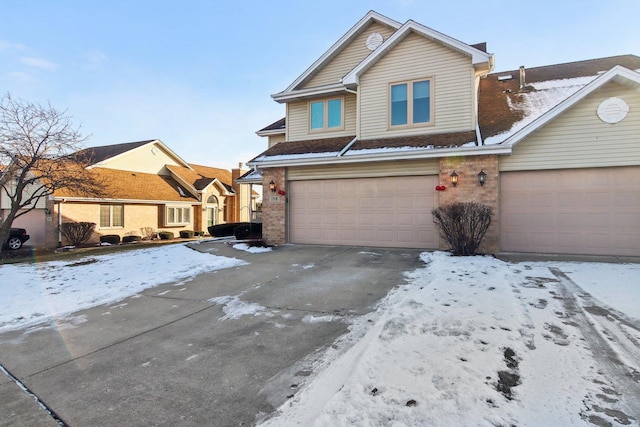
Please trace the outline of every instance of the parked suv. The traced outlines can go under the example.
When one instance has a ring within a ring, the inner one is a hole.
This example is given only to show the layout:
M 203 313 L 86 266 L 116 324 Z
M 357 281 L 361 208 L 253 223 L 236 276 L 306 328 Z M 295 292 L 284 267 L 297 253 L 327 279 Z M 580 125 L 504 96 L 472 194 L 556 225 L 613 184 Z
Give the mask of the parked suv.
M 25 229 L 21 228 L 11 228 L 9 237 L 6 242 L 5 246 L 12 250 L 16 250 L 21 248 L 24 242 L 26 242 L 31 237 L 27 233 Z

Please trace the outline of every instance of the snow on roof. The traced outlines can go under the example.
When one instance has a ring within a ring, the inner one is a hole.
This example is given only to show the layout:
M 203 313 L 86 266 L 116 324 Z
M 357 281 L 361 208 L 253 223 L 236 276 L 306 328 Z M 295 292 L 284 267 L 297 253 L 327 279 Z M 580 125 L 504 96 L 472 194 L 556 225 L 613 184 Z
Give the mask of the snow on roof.
M 291 154 L 273 155 L 267 156 L 263 155 L 258 157 L 253 160 L 253 162 L 264 161 L 284 160 L 288 160 L 306 158 L 334 157 L 337 157 L 339 154 L 338 150 L 333 152 L 307 153 L 295 154 Z
M 599 76 L 590 76 L 528 83 L 527 86 L 533 88 L 531 91 L 515 93 L 507 97 L 507 101 L 511 110 L 516 111 L 521 111 L 523 115 L 522 119 L 514 123 L 511 128 L 507 131 L 484 139 L 484 144 L 489 145 L 500 144 L 532 122 L 575 93 L 597 78 Z

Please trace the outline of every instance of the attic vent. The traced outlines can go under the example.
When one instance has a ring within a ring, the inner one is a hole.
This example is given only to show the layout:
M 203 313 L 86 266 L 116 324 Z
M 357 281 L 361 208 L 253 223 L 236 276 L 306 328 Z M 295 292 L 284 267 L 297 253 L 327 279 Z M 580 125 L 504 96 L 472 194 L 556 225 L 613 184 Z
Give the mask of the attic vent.
M 368 37 L 366 41 L 366 47 L 370 50 L 372 51 L 376 49 L 381 45 L 383 41 L 383 37 L 380 33 L 374 32 L 368 36 Z
M 513 79 L 513 77 L 510 73 L 509 75 L 506 75 L 498 76 L 498 81 L 507 81 Z
M 179 186 L 177 186 L 177 189 L 181 197 L 187 197 L 183 189 Z

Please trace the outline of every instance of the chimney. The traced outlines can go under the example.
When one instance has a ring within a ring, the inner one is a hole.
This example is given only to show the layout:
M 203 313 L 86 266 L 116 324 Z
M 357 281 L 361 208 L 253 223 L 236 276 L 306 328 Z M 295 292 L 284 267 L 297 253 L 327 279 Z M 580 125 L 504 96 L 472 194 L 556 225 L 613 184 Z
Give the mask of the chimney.
M 519 71 L 519 78 L 520 92 L 525 91 L 526 83 L 526 75 L 525 68 L 524 66 L 520 66 Z

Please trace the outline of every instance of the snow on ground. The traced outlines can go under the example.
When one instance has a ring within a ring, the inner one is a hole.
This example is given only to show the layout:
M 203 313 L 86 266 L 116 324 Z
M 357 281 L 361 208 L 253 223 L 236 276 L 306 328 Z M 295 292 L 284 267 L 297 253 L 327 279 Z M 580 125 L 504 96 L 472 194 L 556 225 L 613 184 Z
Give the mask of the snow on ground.
M 0 265 L 0 332 L 23 327 L 65 316 L 76 311 L 93 306 L 114 302 L 160 284 L 175 282 L 177 286 L 203 272 L 247 264 L 241 260 L 201 253 L 188 248 L 184 243 L 104 255 L 89 256 L 72 261 L 57 261 Z
M 390 292 L 375 312 L 355 320 L 349 333 L 328 349 L 314 368 L 314 374 L 300 392 L 282 406 L 276 416 L 265 421 L 262 426 L 441 426 L 458 425 L 517 426 L 582 425 L 637 425 L 638 414 L 628 411 L 616 389 L 616 379 L 608 377 L 584 342 L 584 338 L 557 293 L 559 280 L 548 268 L 556 263 L 531 263 L 509 264 L 490 257 L 452 257 L 444 252 L 421 254 L 426 266 L 407 274 L 408 283 Z M 562 269 L 578 284 L 587 287 L 613 307 L 625 307 L 625 301 L 640 297 L 640 265 L 562 263 Z
M 249 246 L 248 244 L 244 243 L 233 244 L 233 249 L 245 251 L 251 253 L 260 253 L 269 252 L 273 249 L 269 247 L 253 246 Z

